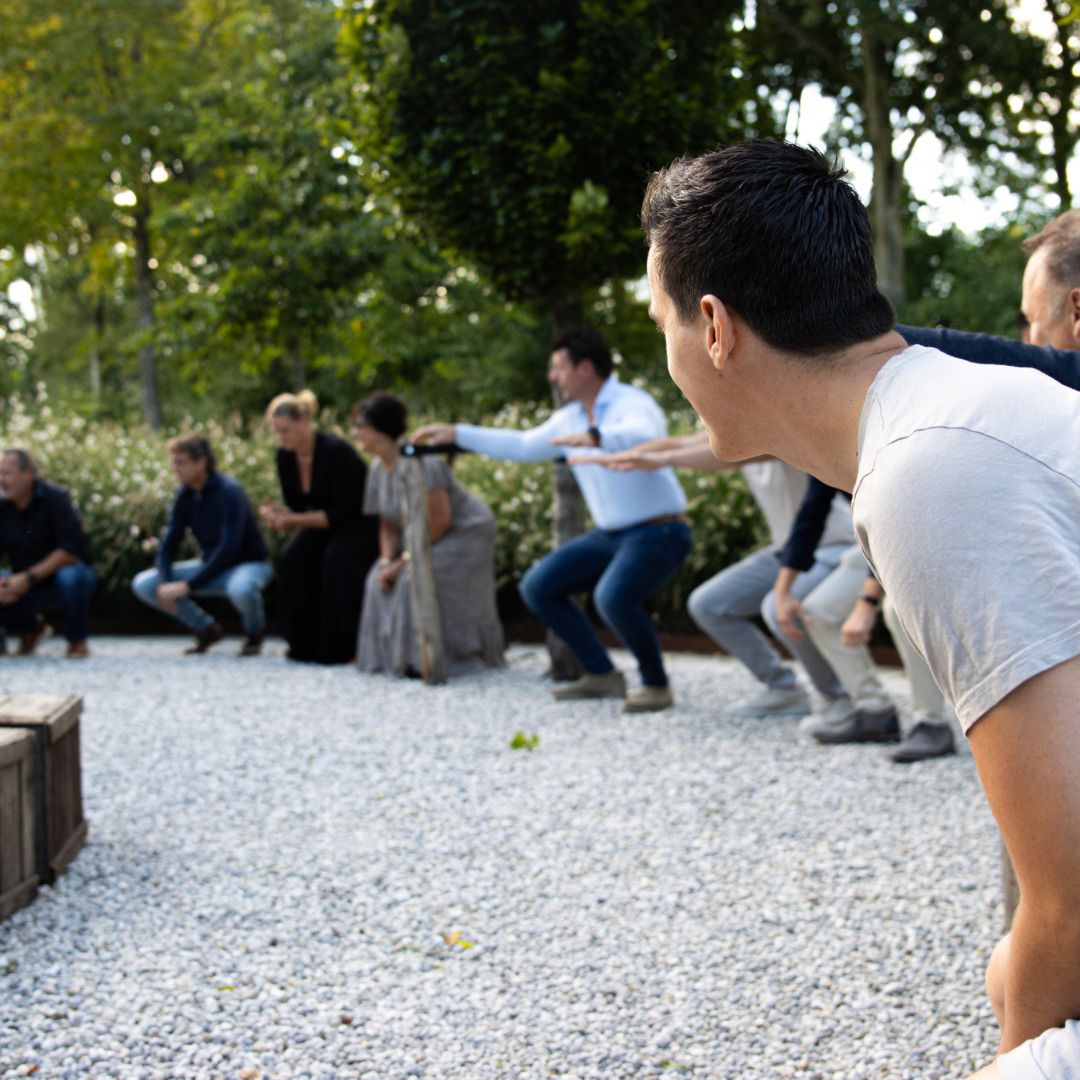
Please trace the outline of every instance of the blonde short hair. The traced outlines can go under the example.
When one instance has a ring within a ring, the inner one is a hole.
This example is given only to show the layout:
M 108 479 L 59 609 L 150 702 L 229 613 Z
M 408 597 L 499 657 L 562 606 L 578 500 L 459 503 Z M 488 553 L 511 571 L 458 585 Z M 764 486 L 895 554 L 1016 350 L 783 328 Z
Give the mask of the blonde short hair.
M 275 417 L 285 417 L 291 420 L 298 421 L 302 419 L 314 420 L 318 413 L 318 403 L 314 393 L 309 390 L 305 389 L 296 394 L 290 393 L 283 393 L 276 396 L 268 405 L 265 416 L 268 421 Z

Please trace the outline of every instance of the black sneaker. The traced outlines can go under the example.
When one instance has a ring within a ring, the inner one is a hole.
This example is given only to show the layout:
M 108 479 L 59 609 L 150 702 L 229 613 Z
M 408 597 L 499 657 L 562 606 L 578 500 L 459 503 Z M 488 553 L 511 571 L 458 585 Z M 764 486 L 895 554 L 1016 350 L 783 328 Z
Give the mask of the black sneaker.
M 195 635 L 195 643 L 184 651 L 186 655 L 204 654 L 213 645 L 224 637 L 224 632 L 218 622 L 214 621 Z
M 922 721 L 915 725 L 895 750 L 889 755 L 895 763 L 911 763 L 927 759 L 951 755 L 956 753 L 952 730 L 948 724 L 938 724 Z
M 857 709 L 847 717 L 830 724 L 823 724 L 811 729 L 811 733 L 818 742 L 825 744 L 836 744 L 878 742 L 898 742 L 900 738 L 898 716 L 894 707 L 873 711 Z

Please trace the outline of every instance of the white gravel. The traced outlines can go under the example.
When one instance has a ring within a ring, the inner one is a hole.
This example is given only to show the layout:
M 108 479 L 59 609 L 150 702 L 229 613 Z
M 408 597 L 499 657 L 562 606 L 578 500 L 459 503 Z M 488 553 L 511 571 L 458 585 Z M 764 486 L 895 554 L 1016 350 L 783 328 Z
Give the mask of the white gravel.
M 90 841 L 59 883 L 0 926 L 0 1077 L 129 1078 L 668 1077 L 959 1078 L 991 1058 L 996 1037 L 981 972 L 1002 922 L 997 838 L 969 755 L 900 768 L 878 748 L 819 748 L 790 721 L 732 720 L 725 709 L 754 688 L 741 667 L 713 656 L 670 659 L 679 706 L 666 714 L 624 717 L 612 701 L 556 705 L 543 687 L 541 650 L 515 647 L 509 669 L 438 688 L 286 662 L 276 641 L 263 659 L 235 659 L 230 641 L 202 659 L 179 656 L 184 639 L 95 639 L 89 662 L 64 661 L 54 640 L 34 660 L 0 660 L 0 690 L 83 692 L 83 768 Z M 540 736 L 536 750 L 509 749 L 516 731 Z

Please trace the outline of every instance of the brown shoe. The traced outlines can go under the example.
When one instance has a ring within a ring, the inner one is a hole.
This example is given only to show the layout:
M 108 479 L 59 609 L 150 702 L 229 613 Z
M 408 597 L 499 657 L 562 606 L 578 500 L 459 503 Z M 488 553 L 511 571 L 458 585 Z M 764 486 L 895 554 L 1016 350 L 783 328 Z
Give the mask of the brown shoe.
M 67 658 L 87 658 L 91 654 L 86 640 L 83 640 L 69 643 L 66 654 Z
M 262 633 L 258 634 L 251 634 L 247 636 L 238 651 L 237 655 L 241 657 L 248 657 L 257 656 L 261 654 L 264 637 Z
M 207 628 L 196 634 L 194 644 L 185 650 L 186 655 L 204 654 L 213 645 L 224 637 L 224 631 L 217 622 L 213 621 Z
M 33 629 L 21 635 L 17 656 L 29 656 L 34 654 L 39 643 L 45 638 L 52 634 L 52 627 L 42 619 Z
M 587 673 L 577 680 L 552 689 L 552 696 L 559 701 L 606 698 L 624 698 L 626 694 L 625 678 L 620 671 L 614 670 L 597 675 Z

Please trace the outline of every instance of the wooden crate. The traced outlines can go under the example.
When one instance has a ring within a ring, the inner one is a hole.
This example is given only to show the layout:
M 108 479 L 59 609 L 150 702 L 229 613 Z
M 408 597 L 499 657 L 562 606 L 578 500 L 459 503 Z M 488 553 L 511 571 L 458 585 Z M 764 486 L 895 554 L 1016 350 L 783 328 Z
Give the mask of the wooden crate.
M 50 884 L 64 870 L 84 844 L 88 832 L 82 804 L 79 718 L 82 710 L 82 697 L 74 694 L 24 694 L 0 695 L 0 729 L 27 729 L 33 732 L 36 740 L 36 759 L 38 770 L 35 823 L 36 833 L 36 869 L 41 883 Z
M 31 901 L 36 895 L 38 884 L 35 826 L 36 808 L 36 738 L 33 732 L 24 729 L 0 730 L 0 921 Z

